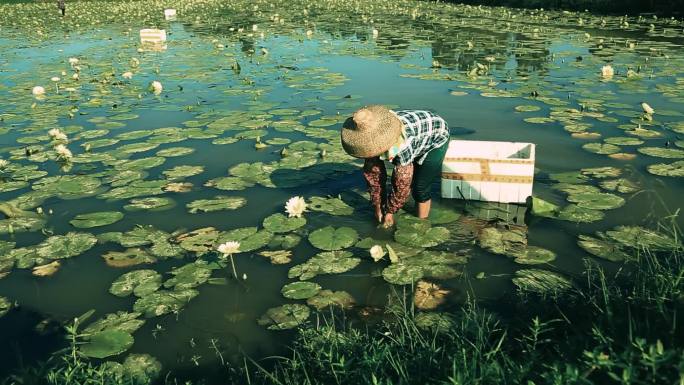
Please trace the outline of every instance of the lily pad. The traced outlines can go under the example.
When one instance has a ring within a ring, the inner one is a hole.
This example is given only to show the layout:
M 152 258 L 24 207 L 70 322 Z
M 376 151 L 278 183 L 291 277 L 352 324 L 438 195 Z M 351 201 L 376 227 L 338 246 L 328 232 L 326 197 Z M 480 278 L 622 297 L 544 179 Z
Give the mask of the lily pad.
M 446 332 L 450 330 L 455 326 L 455 322 L 453 318 L 450 314 L 446 313 L 438 312 L 419 312 L 415 317 L 415 323 L 417 327 L 423 330 L 429 330 L 439 332 Z
M 600 182 L 600 186 L 604 189 L 610 191 L 616 191 L 620 193 L 633 193 L 640 190 L 639 186 L 636 183 L 624 178 L 616 179 L 607 180 Z
M 123 208 L 128 211 L 138 211 L 145 210 L 158 211 L 171 209 L 175 206 L 175 202 L 171 198 L 163 197 L 148 197 L 142 198 L 132 199 L 129 204 L 124 205 Z
M 649 156 L 661 158 L 680 159 L 684 158 L 684 150 L 676 148 L 654 147 L 641 147 L 636 150 L 641 153 Z
M 622 246 L 617 242 L 592 237 L 584 235 L 579 235 L 578 245 L 587 252 L 597 257 L 611 261 L 617 262 L 631 259 L 629 255 L 623 251 Z
M 125 297 L 133 294 L 138 297 L 142 297 L 150 294 L 160 288 L 162 279 L 160 274 L 153 270 L 136 270 L 124 274 L 115 280 L 112 284 L 109 291 L 112 294 L 119 297 Z
M 294 266 L 288 271 L 288 278 L 298 278 L 301 280 L 307 280 L 321 274 L 340 274 L 352 270 L 361 262 L 360 258 L 353 257 L 353 253 L 346 251 L 331 251 L 317 254 L 309 259 L 305 263 Z
M 354 208 L 350 206 L 339 198 L 334 197 L 330 197 L 326 198 L 314 196 L 310 198 L 310 202 L 307 206 L 310 210 L 315 211 L 324 212 L 331 215 L 352 215 L 354 211 Z
M 331 226 L 327 226 L 313 231 L 309 236 L 309 240 L 314 247 L 323 250 L 340 250 L 351 246 L 358 240 L 358 233 L 353 228 L 345 227 L 335 228 Z
M 612 177 L 617 177 L 623 172 L 619 169 L 614 167 L 596 167 L 592 168 L 584 168 L 579 171 L 583 174 L 591 177 L 600 179 Z
M 107 330 L 117 330 L 126 332 L 131 334 L 144 325 L 145 321 L 138 318 L 142 313 L 118 311 L 120 312 L 111 313 L 107 314 L 103 317 L 91 323 L 81 331 L 85 334 L 92 334 Z
M 122 353 L 129 349 L 133 344 L 134 340 L 130 333 L 119 330 L 105 330 L 88 336 L 86 343 L 79 346 L 79 349 L 81 353 L 88 357 L 99 358 L 104 358 Z
M 601 210 L 595 210 L 581 207 L 572 204 L 564 207 L 558 214 L 557 219 L 564 220 L 577 223 L 587 223 L 599 221 L 603 219 L 605 215 Z
M 70 221 L 71 225 L 78 228 L 90 228 L 104 226 L 115 223 L 124 218 L 123 213 L 115 211 L 105 211 L 103 212 L 97 212 L 77 215 L 75 218 Z
M 36 247 L 36 251 L 39 256 L 48 259 L 64 259 L 79 255 L 92 248 L 97 243 L 97 238 L 91 234 L 74 232 L 70 232 L 64 235 L 58 235 L 50 237 L 38 245 Z
M 188 302 L 200 293 L 192 288 L 187 290 L 174 291 L 164 290 L 160 290 L 139 299 L 133 304 L 133 310 L 142 314 L 147 318 L 155 317 L 171 313 L 180 311 Z
M 281 293 L 285 298 L 292 299 L 307 299 L 314 296 L 321 290 L 321 286 L 316 283 L 305 281 L 300 281 L 298 282 L 294 282 L 286 285 L 281 289 Z
M 180 165 L 167 170 L 163 171 L 164 176 L 169 180 L 175 181 L 184 179 L 188 177 L 197 175 L 201 174 L 204 170 L 204 166 L 198 166 Z
M 647 168 L 647 171 L 652 174 L 660 176 L 675 177 L 684 177 L 684 160 L 682 161 L 678 161 L 668 164 L 665 163 L 649 165 Z
M 193 262 L 172 270 L 171 273 L 173 277 L 164 282 L 164 288 L 172 288 L 177 291 L 181 290 L 192 289 L 208 281 L 212 273 L 212 269 L 207 262 L 200 260 L 195 261 L 197 262 Z
M 526 246 L 527 242 L 526 233 L 523 227 L 517 226 L 511 226 L 510 228 L 488 227 L 481 230 L 478 235 L 478 239 L 480 247 L 492 253 L 505 255 L 515 250 Z
M 612 230 L 606 231 L 606 235 L 610 238 L 626 246 L 638 249 L 644 248 L 654 250 L 672 250 L 681 247 L 681 243 L 679 243 L 673 238 L 666 234 L 642 227 L 638 226 L 618 226 Z
M 110 251 L 102 255 L 103 258 L 108 266 L 115 267 L 126 267 L 144 264 L 154 263 L 158 260 L 141 248 L 130 248 L 122 252 Z
M 288 217 L 280 213 L 275 213 L 264 219 L 263 223 L 263 227 L 267 230 L 273 233 L 284 233 L 292 231 L 301 227 L 306 224 L 306 219 L 303 217 Z
M 285 330 L 294 328 L 304 323 L 310 317 L 310 311 L 308 306 L 299 304 L 286 304 L 281 306 L 269 309 L 265 314 L 258 319 L 258 325 L 265 326 L 270 330 Z
M 625 204 L 624 198 L 610 193 L 579 193 L 569 195 L 566 199 L 570 202 L 576 203 L 577 207 L 595 210 L 606 210 L 618 208 Z
M 269 242 L 268 247 L 271 249 L 291 249 L 297 246 L 301 241 L 301 237 L 296 234 L 275 234 Z
M 549 250 L 534 246 L 528 246 L 520 250 L 515 250 L 509 255 L 515 258 L 514 261 L 519 264 L 530 265 L 542 264 L 551 262 L 556 259 L 556 254 Z
M 258 254 L 260 255 L 269 258 L 272 264 L 286 264 L 291 262 L 292 251 L 287 250 L 277 250 L 273 251 L 263 251 Z
M 521 292 L 531 292 L 546 296 L 547 295 L 555 296 L 571 289 L 573 284 L 568 279 L 561 275 L 550 271 L 535 269 L 525 269 L 516 271 L 516 275 L 512 280 Z
M 247 202 L 246 198 L 240 197 L 217 196 L 215 199 L 204 199 L 192 201 L 186 205 L 190 213 L 205 212 L 211 212 L 223 210 L 234 210 L 244 206 Z
M 314 296 L 307 299 L 307 304 L 319 310 L 321 310 L 333 306 L 339 307 L 343 309 L 348 309 L 352 307 L 355 301 L 351 295 L 345 291 L 333 291 L 325 289 L 320 291 Z
M 581 147 L 587 151 L 597 154 L 601 154 L 606 155 L 614 154 L 620 152 L 620 147 L 611 144 L 593 143 L 587 143 Z
M 412 247 L 417 247 L 421 248 L 432 247 L 441 244 L 449 238 L 449 230 L 443 227 L 432 227 L 429 221 L 425 220 L 415 219 L 407 220 L 408 216 L 401 216 L 397 222 L 397 229 L 394 235 L 395 240 L 399 243 Z

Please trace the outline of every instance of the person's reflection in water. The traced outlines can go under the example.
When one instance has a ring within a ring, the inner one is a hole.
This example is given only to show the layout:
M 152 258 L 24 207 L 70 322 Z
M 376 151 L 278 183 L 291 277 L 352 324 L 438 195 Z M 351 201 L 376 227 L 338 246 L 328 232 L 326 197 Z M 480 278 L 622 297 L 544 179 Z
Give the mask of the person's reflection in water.
M 57 6 L 60 11 L 62 16 L 65 16 L 65 0 L 58 0 L 57 2 Z

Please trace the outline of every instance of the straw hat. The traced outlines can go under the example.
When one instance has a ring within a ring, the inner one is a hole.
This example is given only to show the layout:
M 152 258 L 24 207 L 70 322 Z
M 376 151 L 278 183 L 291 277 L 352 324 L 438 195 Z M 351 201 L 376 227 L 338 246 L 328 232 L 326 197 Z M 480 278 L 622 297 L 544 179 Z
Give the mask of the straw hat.
M 380 105 L 371 105 L 362 108 L 355 112 L 353 116 L 347 119 L 344 123 L 341 132 L 341 140 L 344 150 L 350 155 L 359 158 L 369 158 L 377 156 L 388 150 L 391 146 L 395 144 L 400 136 L 402 131 L 403 125 L 397 116 L 390 110 Z

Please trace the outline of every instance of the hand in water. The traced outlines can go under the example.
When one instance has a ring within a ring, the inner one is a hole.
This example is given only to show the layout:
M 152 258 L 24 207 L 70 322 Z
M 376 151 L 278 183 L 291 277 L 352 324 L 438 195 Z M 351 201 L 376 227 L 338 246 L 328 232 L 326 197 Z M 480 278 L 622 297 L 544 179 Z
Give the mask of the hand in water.
M 378 208 L 375 209 L 375 217 L 379 225 L 380 224 L 383 222 L 383 216 L 382 209 L 378 207 Z
M 383 226 L 385 228 L 390 228 L 394 226 L 395 222 L 394 223 L 394 218 L 392 213 L 388 213 L 384 215 Z

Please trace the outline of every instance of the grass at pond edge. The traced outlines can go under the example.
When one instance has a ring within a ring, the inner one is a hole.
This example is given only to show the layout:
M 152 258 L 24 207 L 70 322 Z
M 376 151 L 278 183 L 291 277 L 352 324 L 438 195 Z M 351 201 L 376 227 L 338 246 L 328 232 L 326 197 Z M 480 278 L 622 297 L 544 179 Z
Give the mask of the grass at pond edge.
M 317 326 L 300 329 L 289 357 L 269 358 L 257 361 L 245 356 L 243 367 L 233 367 L 226 363 L 224 383 L 259 384 L 438 384 L 672 384 L 684 382 L 684 346 L 676 341 L 684 340 L 680 313 L 684 306 L 684 251 L 678 249 L 662 254 L 643 249 L 635 255 L 635 261 L 625 265 L 610 276 L 594 261 L 586 259 L 586 271 L 571 294 L 555 298 L 516 294 L 491 309 L 487 304 L 471 299 L 449 315 L 453 321 L 450 330 L 441 332 L 421 329 L 416 322 L 417 310 L 412 306 L 410 290 L 397 289 L 390 299 L 383 318 L 375 325 L 355 326 L 341 315 L 322 312 Z M 77 330 L 67 327 L 71 348 L 59 353 L 42 366 L 28 369 L 5 380 L 3 384 L 135 384 L 146 383 L 135 378 L 118 378 L 105 366 L 82 357 L 79 352 Z M 191 382 L 175 379 L 172 374 L 156 381 L 161 384 L 208 384 L 213 382 L 195 379 Z

